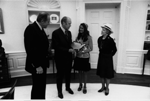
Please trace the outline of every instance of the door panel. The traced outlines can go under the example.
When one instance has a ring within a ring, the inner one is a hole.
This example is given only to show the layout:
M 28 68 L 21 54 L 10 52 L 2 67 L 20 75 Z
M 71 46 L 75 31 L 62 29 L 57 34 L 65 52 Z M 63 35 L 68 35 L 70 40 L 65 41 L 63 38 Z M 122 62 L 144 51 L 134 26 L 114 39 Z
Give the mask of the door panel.
M 91 53 L 91 63 L 92 65 L 93 63 L 92 68 L 97 68 L 97 63 L 99 51 L 98 48 L 97 41 L 99 37 L 100 35 L 101 37 L 101 29 L 102 31 L 101 26 L 104 25 L 106 23 L 110 23 L 112 26 L 113 34 L 111 34 L 111 37 L 115 39 L 115 42 L 117 42 L 116 38 L 117 39 L 118 39 L 117 36 L 119 36 L 115 34 L 115 29 L 116 31 L 115 25 L 116 21 L 115 20 L 115 9 L 113 8 L 108 8 L 110 9 L 104 8 L 101 8 L 97 9 L 87 9 L 86 12 L 86 23 L 87 23 L 89 27 L 88 28 L 90 29 L 88 29 L 90 32 L 91 37 L 92 35 L 93 43 L 93 51 Z M 114 58 L 114 67 L 116 67 L 116 55 Z
M 95 45 L 97 44 L 97 39 L 99 36 L 99 29 L 98 31 L 99 27 L 99 24 L 97 23 L 91 23 L 90 26 L 91 30 L 89 31 L 92 33 L 90 33 L 92 36 L 94 46 Z
M 108 23 L 112 25 L 112 30 L 115 31 L 115 27 L 114 29 L 115 25 L 115 10 L 113 9 L 109 9 L 105 10 L 102 10 L 102 20 L 101 21 L 103 26 L 105 23 Z M 113 37 L 111 38 L 115 38 L 116 37 L 114 33 L 110 35 Z

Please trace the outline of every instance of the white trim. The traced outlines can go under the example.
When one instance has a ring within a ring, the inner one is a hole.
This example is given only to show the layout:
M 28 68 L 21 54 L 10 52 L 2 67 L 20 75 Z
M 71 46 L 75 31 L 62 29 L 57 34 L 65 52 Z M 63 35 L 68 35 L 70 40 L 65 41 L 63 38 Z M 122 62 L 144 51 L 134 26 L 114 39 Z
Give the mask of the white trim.
M 27 2 L 27 6 L 30 8 L 43 9 L 60 9 L 60 2 L 57 0 L 28 0 Z M 43 4 L 44 2 L 44 6 Z
M 83 2 L 88 3 L 121 3 L 123 1 L 121 0 L 120 1 L 118 0 L 114 1 L 116 0 L 83 0 Z
M 28 11 L 51 11 L 60 12 L 60 9 L 40 9 L 32 8 L 28 8 Z
M 6 54 L 16 54 L 21 53 L 26 54 L 26 52 L 24 51 L 7 51 Z
M 125 9 L 124 9 L 125 7 L 122 1 L 123 0 L 118 1 L 118 0 L 115 1 L 115 0 L 112 1 L 112 0 L 105 1 L 107 0 L 99 1 L 101 0 L 83 0 L 83 2 L 80 2 L 80 4 L 79 11 L 80 9 L 79 13 L 80 12 L 79 14 L 80 18 L 84 18 L 85 19 L 81 19 L 77 22 L 81 23 L 79 22 L 84 22 L 86 21 L 85 14 L 86 6 L 85 8 L 86 4 L 88 4 L 93 3 L 91 4 L 96 3 L 94 4 L 99 3 L 118 3 L 120 6 L 120 22 L 119 20 L 120 24 L 119 26 L 124 26 L 122 25 L 126 24 L 124 20 L 125 19 L 124 14 L 125 16 Z M 126 59 L 122 57 L 125 57 L 125 48 L 124 44 L 122 46 L 122 43 L 124 43 L 124 40 L 123 38 L 124 38 L 124 34 L 126 34 L 124 32 L 125 28 L 124 27 L 120 27 L 119 33 L 122 33 L 122 35 L 119 35 L 119 39 L 120 37 L 122 38 L 119 40 L 118 41 L 118 48 L 119 46 L 118 51 L 117 63 L 116 67 L 117 65 L 116 71 L 123 72 L 123 71 L 122 67 L 121 69 L 118 69 L 124 65 L 122 58 L 123 59 L 125 60 Z M 124 53 L 123 55 L 121 54 Z M 123 39 L 123 40 L 120 40 L 122 39 Z

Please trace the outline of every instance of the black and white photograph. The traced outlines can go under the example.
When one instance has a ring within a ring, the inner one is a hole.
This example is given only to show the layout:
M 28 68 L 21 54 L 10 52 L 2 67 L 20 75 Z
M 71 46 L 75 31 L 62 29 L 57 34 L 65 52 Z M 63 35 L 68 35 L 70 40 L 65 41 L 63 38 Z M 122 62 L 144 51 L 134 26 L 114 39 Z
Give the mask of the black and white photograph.
M 94 101 L 150 101 L 150 0 L 0 0 L 0 100 L 19 101 Z

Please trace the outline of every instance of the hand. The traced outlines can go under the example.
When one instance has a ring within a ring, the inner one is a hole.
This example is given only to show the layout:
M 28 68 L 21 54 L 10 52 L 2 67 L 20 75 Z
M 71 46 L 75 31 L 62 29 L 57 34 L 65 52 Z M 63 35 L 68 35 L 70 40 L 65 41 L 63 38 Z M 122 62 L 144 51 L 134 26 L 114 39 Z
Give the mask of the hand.
M 70 51 L 73 55 L 75 52 L 75 50 L 73 49 L 69 49 L 69 53 Z
M 77 54 L 75 50 L 73 54 L 72 53 L 73 58 L 75 58 Z
M 54 56 L 55 52 L 55 50 L 53 49 L 51 49 L 52 56 Z
M 42 74 L 43 73 L 43 69 L 40 65 L 40 67 L 36 68 L 36 73 L 38 74 Z
M 84 53 L 84 51 L 78 51 L 79 56 L 80 55 Z
M 55 50 L 53 49 L 51 49 L 51 51 L 53 54 Z

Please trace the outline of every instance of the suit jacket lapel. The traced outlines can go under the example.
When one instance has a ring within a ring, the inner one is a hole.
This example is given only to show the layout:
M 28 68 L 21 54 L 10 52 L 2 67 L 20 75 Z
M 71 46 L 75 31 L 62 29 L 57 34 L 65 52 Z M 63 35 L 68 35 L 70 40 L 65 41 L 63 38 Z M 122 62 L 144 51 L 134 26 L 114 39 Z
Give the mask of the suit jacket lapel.
M 48 39 L 44 30 L 45 29 L 41 30 L 40 28 L 37 24 L 36 22 L 32 23 L 34 24 L 36 28 L 40 35 L 38 36 L 43 36 L 43 38 L 45 38 L 46 43 L 48 43 Z
M 60 27 L 60 29 L 62 34 L 62 38 L 63 36 L 64 38 L 67 42 L 68 44 L 68 39 L 67 39 L 65 34 L 62 30 Z

